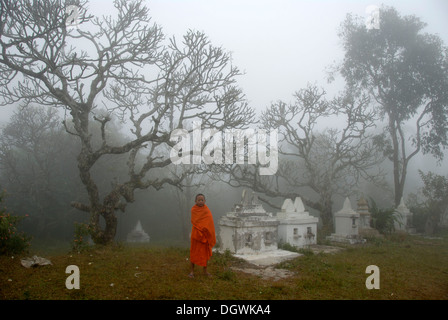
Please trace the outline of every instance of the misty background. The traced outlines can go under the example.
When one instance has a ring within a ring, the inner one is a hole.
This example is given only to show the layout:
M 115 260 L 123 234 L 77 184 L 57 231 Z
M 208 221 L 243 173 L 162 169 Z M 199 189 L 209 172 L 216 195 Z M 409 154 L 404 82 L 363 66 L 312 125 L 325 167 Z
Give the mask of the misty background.
M 401 15 L 415 15 L 428 24 L 424 31 L 437 35 L 448 45 L 448 4 L 445 0 L 434 1 L 387 1 L 380 3 L 369 1 L 266 1 L 235 1 L 152 0 L 146 2 L 153 23 L 160 25 L 167 38 L 174 36 L 180 39 L 189 29 L 203 32 L 213 44 L 231 53 L 232 63 L 245 73 L 236 79 L 249 104 L 258 116 L 273 103 L 278 101 L 293 102 L 293 93 L 311 83 L 321 85 L 331 98 L 343 89 L 344 85 L 342 78 L 328 83 L 328 69 L 343 58 L 343 50 L 338 33 L 338 29 L 348 13 L 366 17 L 368 5 L 385 5 L 394 7 Z M 67 133 L 61 124 L 64 117 L 64 112 L 49 113 L 36 106 L 30 114 L 22 113 L 17 105 L 0 106 L 0 129 L 7 131 L 18 140 L 37 138 L 36 132 L 42 130 L 41 140 L 46 142 L 40 163 L 31 168 L 26 160 L 16 164 L 21 173 L 0 171 L 0 188 L 6 189 L 5 204 L 12 213 L 29 216 L 22 225 L 24 231 L 34 236 L 35 240 L 50 243 L 70 243 L 73 238 L 73 227 L 75 222 L 89 222 L 89 215 L 70 206 L 72 201 L 83 201 L 86 197 L 77 169 L 76 158 L 79 147 L 74 137 Z M 220 217 L 231 210 L 234 204 L 240 201 L 243 187 L 233 187 L 224 182 L 204 178 L 203 185 L 188 187 L 188 179 L 181 190 L 168 184 L 159 190 L 152 188 L 135 191 L 135 201 L 127 205 L 126 212 L 117 211 L 118 224 L 115 241 L 125 241 L 127 235 L 139 221 L 154 243 L 188 244 L 189 222 L 189 209 L 194 203 L 194 194 L 203 193 L 214 216 L 216 228 Z M 419 154 L 410 161 L 404 192 L 404 199 L 411 193 L 417 193 L 423 184 L 417 170 L 445 175 L 448 171 L 447 161 L 438 162 L 433 156 Z M 365 182 L 351 196 L 352 204 L 355 208 L 360 195 L 373 198 L 383 207 L 393 206 L 392 178 L 390 173 L 385 181 L 390 185 L 378 187 Z M 127 161 L 125 157 L 104 157 L 95 167 L 95 176 L 99 185 L 107 188 L 112 180 L 119 181 L 122 173 L 118 171 Z M 111 0 L 90 0 L 88 12 L 93 15 L 116 15 Z M 126 140 L 126 123 L 122 123 L 117 119 L 112 119 L 109 131 L 117 144 Z M 333 200 L 333 213 L 341 209 L 344 196 L 340 195 Z M 269 201 L 276 206 L 281 206 L 284 198 L 274 197 Z M 266 210 L 275 213 L 279 209 L 263 203 Z M 391 164 L 384 162 L 384 170 L 389 173 L 393 170 Z M 38 125 L 38 117 L 46 124 L 44 129 Z M 303 189 L 303 194 L 311 198 L 314 194 Z M 25 125 L 36 126 L 27 133 Z M 337 121 L 329 121 L 328 126 L 338 125 Z M 319 215 L 316 210 L 306 207 L 314 215 Z M 327 125 L 320 123 L 322 129 Z M 97 127 L 91 130 L 101 130 Z

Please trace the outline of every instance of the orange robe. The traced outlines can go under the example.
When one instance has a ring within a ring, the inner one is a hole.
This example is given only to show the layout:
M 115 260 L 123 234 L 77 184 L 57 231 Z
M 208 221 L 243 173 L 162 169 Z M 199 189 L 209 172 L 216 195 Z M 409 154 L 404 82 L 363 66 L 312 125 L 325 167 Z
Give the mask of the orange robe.
M 192 225 L 190 255 L 190 261 L 195 264 L 203 267 L 207 266 L 207 262 L 212 255 L 212 249 L 216 243 L 215 229 L 212 214 L 206 204 L 201 207 L 194 205 L 191 210 L 191 221 Z

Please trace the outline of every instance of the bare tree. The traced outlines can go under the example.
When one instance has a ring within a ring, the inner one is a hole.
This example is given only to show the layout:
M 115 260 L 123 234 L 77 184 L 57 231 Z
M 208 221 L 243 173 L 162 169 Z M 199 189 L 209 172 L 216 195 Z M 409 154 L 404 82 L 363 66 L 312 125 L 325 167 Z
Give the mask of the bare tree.
M 67 131 L 79 139 L 81 147 L 77 160 L 80 177 L 88 196 L 88 203 L 74 202 L 73 207 L 89 213 L 92 238 L 96 243 L 108 244 L 113 241 L 117 226 L 116 210 L 125 210 L 126 203 L 134 201 L 134 190 L 151 188 L 160 189 L 166 184 L 178 185 L 189 172 L 184 171 L 179 175 L 161 176 L 153 173 L 172 164 L 167 151 L 172 145 L 169 133 L 175 128 L 181 128 L 195 119 L 200 119 L 206 126 L 219 128 L 243 126 L 253 118 L 253 112 L 244 101 L 243 92 L 235 85 L 236 77 L 241 73 L 231 63 L 231 58 L 223 49 L 212 46 L 203 33 L 188 31 L 180 43 L 173 37 L 167 44 L 159 26 L 151 23 L 147 7 L 140 1 L 115 0 L 117 16 L 91 17 L 87 15 L 87 3 L 56 0 L 41 1 L 30 4 L 27 0 L 14 1 L 2 0 L 0 10 L 0 86 L 0 93 L 4 105 L 19 101 L 26 105 L 31 102 L 59 107 L 67 111 L 65 125 Z M 91 172 L 93 167 L 103 156 L 128 155 L 126 181 L 113 181 L 109 190 L 101 192 Z M 111 144 L 108 135 L 108 127 L 112 114 L 127 122 L 130 138 L 125 144 Z M 69 5 L 75 5 L 79 24 L 77 28 L 69 28 L 66 10 Z M 100 124 L 100 142 L 96 143 L 89 125 L 92 119 Z M 95 112 L 100 102 L 110 114 L 101 116 Z M 100 217 L 104 218 L 105 226 L 100 225 Z
M 294 103 L 289 105 L 281 101 L 275 103 L 262 114 L 262 121 L 264 128 L 279 129 L 279 167 L 276 175 L 262 177 L 257 175 L 257 171 L 247 167 L 234 168 L 228 171 L 231 183 L 235 186 L 244 186 L 249 187 L 270 197 L 285 197 L 292 198 L 299 196 L 303 198 L 305 204 L 319 211 L 324 227 L 331 231 L 332 225 L 332 205 L 334 195 L 340 195 L 347 196 L 356 189 L 361 179 L 378 182 L 382 176 L 378 166 L 383 154 L 375 148 L 367 131 L 374 126 L 375 115 L 367 110 L 369 99 L 363 96 L 356 98 L 346 93 L 330 101 L 325 100 L 325 91 L 311 85 L 294 94 L 295 99 Z M 336 122 L 331 128 L 322 129 L 325 124 L 324 120 Z

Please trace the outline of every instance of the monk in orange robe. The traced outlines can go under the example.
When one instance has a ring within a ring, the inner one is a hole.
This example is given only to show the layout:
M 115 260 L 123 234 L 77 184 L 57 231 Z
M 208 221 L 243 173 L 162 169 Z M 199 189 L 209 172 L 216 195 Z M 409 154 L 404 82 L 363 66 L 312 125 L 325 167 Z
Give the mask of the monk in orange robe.
M 191 270 L 189 277 L 194 277 L 194 266 L 197 265 L 204 267 L 204 275 L 211 276 L 207 271 L 207 263 L 212 255 L 212 249 L 216 243 L 215 228 L 212 214 L 205 202 L 205 196 L 202 194 L 198 194 L 195 199 L 195 204 L 191 210 L 191 221 L 192 225 L 190 254 Z

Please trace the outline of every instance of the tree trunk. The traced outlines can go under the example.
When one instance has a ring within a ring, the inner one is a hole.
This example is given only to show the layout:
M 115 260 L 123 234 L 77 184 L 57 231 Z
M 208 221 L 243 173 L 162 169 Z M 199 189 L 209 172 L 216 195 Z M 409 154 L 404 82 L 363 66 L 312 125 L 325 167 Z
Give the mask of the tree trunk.
M 107 245 L 112 244 L 115 238 L 117 229 L 117 223 L 118 221 L 115 215 L 114 211 L 107 210 L 100 213 L 96 212 L 91 213 L 92 216 L 90 224 L 91 236 L 95 244 Z M 103 230 L 100 224 L 100 218 L 101 216 L 104 220 L 105 225 Z
M 90 174 L 91 163 L 86 149 L 83 149 L 78 158 L 78 167 L 81 180 L 85 186 L 88 194 L 90 206 L 85 206 L 84 211 L 90 212 L 90 234 L 94 243 L 96 244 L 109 245 L 114 241 L 116 234 L 118 221 L 115 212 L 120 196 L 117 190 L 112 191 L 104 200 L 103 205 L 100 204 L 98 187 L 93 180 Z M 100 217 L 102 217 L 105 225 L 103 230 L 100 221 Z
M 404 177 L 400 177 L 400 165 L 399 152 L 400 148 L 397 133 L 397 129 L 394 117 L 392 113 L 389 113 L 389 131 L 391 136 L 393 147 L 393 156 L 392 160 L 393 164 L 394 189 L 394 200 L 396 208 L 400 203 L 403 193 Z
M 325 235 L 330 235 L 333 230 L 333 222 L 332 205 L 331 196 L 327 195 L 323 197 L 323 205 L 321 210 L 322 230 L 322 234 Z

